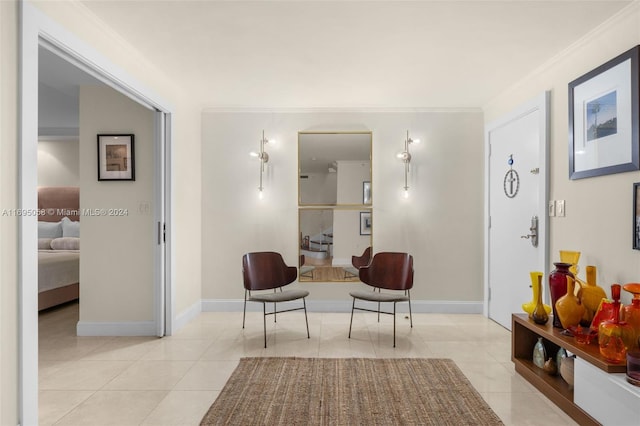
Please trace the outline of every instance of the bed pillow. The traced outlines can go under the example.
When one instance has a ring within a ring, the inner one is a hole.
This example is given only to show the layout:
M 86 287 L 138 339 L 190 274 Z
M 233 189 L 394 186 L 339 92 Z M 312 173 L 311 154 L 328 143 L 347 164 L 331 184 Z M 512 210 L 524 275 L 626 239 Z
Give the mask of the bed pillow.
M 56 238 L 51 241 L 51 248 L 54 250 L 80 250 L 80 239 L 76 237 L 59 237 L 61 238 Z
M 38 238 L 56 238 L 63 236 L 62 222 L 50 222 L 38 221 Z
M 62 226 L 62 237 L 71 237 L 80 238 L 80 221 L 72 221 L 66 216 L 61 220 Z
M 51 250 L 51 243 L 53 239 L 51 238 L 39 238 L 38 241 L 38 250 Z

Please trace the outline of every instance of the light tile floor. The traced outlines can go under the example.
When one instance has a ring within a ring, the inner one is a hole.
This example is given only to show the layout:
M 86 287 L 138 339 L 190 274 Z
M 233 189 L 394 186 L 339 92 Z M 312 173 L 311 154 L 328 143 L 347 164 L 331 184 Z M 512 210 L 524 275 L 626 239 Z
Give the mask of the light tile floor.
M 375 314 L 355 312 L 352 339 L 348 339 L 349 313 L 309 313 L 310 340 L 305 336 L 303 312 L 279 314 L 277 325 L 268 317 L 268 349 L 263 348 L 262 313 L 248 313 L 245 331 L 241 327 L 242 313 L 203 313 L 174 335 L 160 339 L 145 337 L 75 337 L 75 326 L 78 319 L 78 303 L 48 311 L 40 315 L 39 415 L 40 425 L 197 425 L 220 391 L 241 357 L 256 356 L 345 357 L 436 357 L 453 359 L 471 382 L 506 425 L 576 425 L 571 419 L 515 372 L 510 357 L 511 333 L 482 315 L 413 314 L 414 328 L 410 329 L 408 317 L 398 314 L 397 347 L 392 349 L 392 317 L 383 315 L 379 324 Z

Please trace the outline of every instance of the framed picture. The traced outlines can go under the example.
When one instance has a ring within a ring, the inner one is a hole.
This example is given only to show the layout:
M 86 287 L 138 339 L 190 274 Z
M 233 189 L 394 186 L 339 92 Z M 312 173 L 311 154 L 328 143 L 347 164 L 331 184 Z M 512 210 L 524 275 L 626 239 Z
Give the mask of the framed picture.
M 363 184 L 363 204 L 371 204 L 371 182 L 369 181 L 364 181 Z
M 135 181 L 134 143 L 134 134 L 103 134 L 97 136 L 98 150 L 98 181 L 115 180 L 122 180 Z
M 371 235 L 372 224 L 371 217 L 371 212 L 360 212 L 360 235 Z
M 640 46 L 637 46 L 569 83 L 569 176 L 571 180 L 637 170 L 640 170 L 638 115 L 639 111 L 639 73 L 638 63 Z
M 633 184 L 633 217 L 632 215 L 633 223 L 633 249 L 640 250 L 640 182 Z

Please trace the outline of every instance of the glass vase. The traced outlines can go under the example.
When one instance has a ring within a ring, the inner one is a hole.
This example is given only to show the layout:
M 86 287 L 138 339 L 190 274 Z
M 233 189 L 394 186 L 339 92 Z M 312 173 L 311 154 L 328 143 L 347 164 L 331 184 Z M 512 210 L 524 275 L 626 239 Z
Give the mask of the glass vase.
M 536 298 L 536 305 L 531 315 L 531 317 L 536 324 L 546 324 L 549 318 L 548 313 L 545 306 L 542 301 L 542 274 L 538 274 L 540 275 L 536 275 L 536 281 L 534 284 L 532 281 L 533 291 Z
M 534 347 L 532 356 L 532 360 L 535 365 L 540 368 L 544 368 L 544 364 L 547 358 L 546 353 L 546 349 L 543 343 L 542 337 L 538 337 L 538 340 Z
M 632 303 L 624 307 L 624 319 L 629 325 L 633 329 L 635 346 L 631 349 L 635 351 L 640 349 L 640 283 L 630 283 L 624 285 L 623 289 L 633 295 Z
M 569 329 L 570 327 L 578 325 L 582 319 L 584 314 L 584 309 L 574 291 L 575 281 L 572 277 L 566 276 L 566 294 L 559 298 L 556 303 L 555 308 L 563 329 Z
M 561 262 L 571 264 L 569 269 L 572 274 L 576 276 L 578 272 L 578 264 L 581 252 L 577 251 L 559 250 Z
M 551 301 L 551 305 L 553 312 L 553 326 L 559 328 L 563 328 L 560 320 L 557 314 L 556 305 L 557 300 L 566 294 L 567 290 L 567 276 L 574 278 L 574 276 L 568 269 L 573 265 L 569 263 L 558 262 L 554 263 L 555 269 L 549 275 L 549 284 Z
M 530 288 L 532 288 L 532 300 L 528 302 L 522 304 L 522 308 L 529 316 L 529 318 L 532 318 L 533 311 L 535 310 L 537 303 L 538 295 L 542 293 L 542 286 L 536 285 L 541 282 L 543 276 L 542 272 L 534 271 L 530 273 L 530 282 L 531 280 Z M 551 306 L 544 304 L 544 308 L 548 316 L 552 311 Z
M 585 314 L 581 323 L 583 326 L 587 327 L 591 324 L 603 298 L 607 297 L 605 292 L 602 287 L 597 286 L 596 281 L 597 270 L 595 266 L 589 265 L 585 267 L 587 280 L 585 284 L 583 281 L 579 297 L 582 304 L 585 309 Z
M 598 338 L 600 354 L 608 361 L 612 363 L 626 363 L 627 348 L 633 347 L 633 329 L 625 322 L 619 320 L 620 312 L 620 290 L 621 286 L 618 284 L 611 285 L 611 291 L 613 302 L 613 319 L 602 322 L 599 326 Z

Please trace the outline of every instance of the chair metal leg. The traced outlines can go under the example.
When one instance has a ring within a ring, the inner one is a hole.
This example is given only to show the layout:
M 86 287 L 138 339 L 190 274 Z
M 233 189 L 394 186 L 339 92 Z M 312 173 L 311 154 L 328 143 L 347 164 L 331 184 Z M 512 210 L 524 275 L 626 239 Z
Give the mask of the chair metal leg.
M 266 328 L 266 304 L 267 303 L 263 302 L 263 321 L 264 339 L 264 348 L 267 348 Z
M 411 300 L 410 299 L 410 292 L 411 291 L 407 290 L 407 294 L 409 299 L 408 301 L 409 305 L 410 317 L 410 324 L 411 328 L 413 327 L 412 318 Z
M 352 326 L 353 316 L 353 314 L 355 306 L 355 298 L 353 298 L 352 308 L 350 324 L 349 333 L 348 338 L 350 338 Z
M 244 302 L 243 315 L 243 320 L 242 327 L 244 330 L 245 326 L 245 322 L 246 310 L 247 290 L 245 288 Z
M 310 338 L 308 323 L 307 313 L 306 306 L 305 298 L 303 298 L 303 303 L 305 315 L 306 326 L 307 330 L 308 338 Z
M 393 305 L 394 306 L 393 311 L 393 346 L 395 349 L 396 345 L 396 302 L 394 302 Z
M 276 319 L 276 314 L 277 316 L 276 310 L 277 312 L 276 306 L 276 302 L 274 302 L 274 323 L 277 322 Z M 278 292 L 276 291 L 278 290 L 274 289 L 274 293 Z

